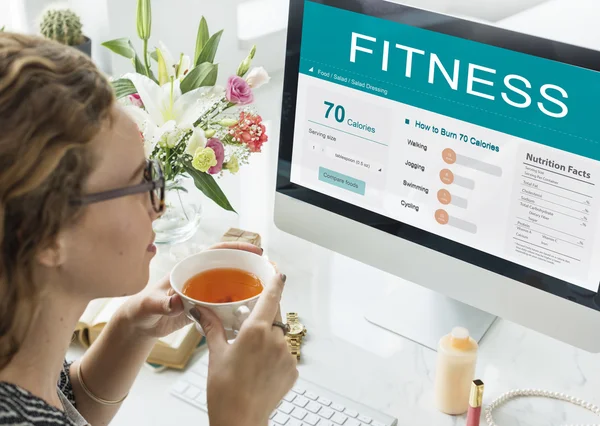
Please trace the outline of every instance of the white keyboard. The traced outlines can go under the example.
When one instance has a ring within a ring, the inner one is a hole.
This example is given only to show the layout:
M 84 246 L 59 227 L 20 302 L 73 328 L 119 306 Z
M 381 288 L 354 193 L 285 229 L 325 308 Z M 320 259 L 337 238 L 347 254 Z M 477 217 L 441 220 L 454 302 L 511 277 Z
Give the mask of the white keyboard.
M 268 426 L 397 426 L 397 420 L 389 416 L 356 402 L 343 397 L 310 382 L 299 379 L 294 387 L 284 398 L 271 416 Z M 207 411 L 206 392 L 206 384 L 208 372 L 208 358 L 206 354 L 189 368 L 171 389 L 171 394 L 178 398 L 191 404 L 201 410 Z

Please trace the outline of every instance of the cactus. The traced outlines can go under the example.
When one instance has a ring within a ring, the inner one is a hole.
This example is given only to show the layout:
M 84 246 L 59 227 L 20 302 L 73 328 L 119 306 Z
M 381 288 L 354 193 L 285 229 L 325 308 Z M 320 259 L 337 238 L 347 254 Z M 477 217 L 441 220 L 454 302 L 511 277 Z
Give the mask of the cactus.
M 84 37 L 82 31 L 82 25 L 79 16 L 69 9 L 58 9 L 56 10 L 48 10 L 43 16 L 40 25 L 40 30 L 42 35 L 47 38 L 71 46 L 77 46 L 84 42 Z

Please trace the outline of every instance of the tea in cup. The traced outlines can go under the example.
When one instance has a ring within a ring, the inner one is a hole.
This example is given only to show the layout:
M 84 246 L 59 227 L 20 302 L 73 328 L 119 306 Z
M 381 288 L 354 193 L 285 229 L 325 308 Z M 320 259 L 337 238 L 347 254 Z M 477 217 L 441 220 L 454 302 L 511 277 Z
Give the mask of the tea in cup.
M 194 306 L 201 306 L 212 310 L 221 320 L 229 338 L 233 338 L 240 329 L 243 323 L 249 316 L 266 284 L 275 277 L 276 273 L 275 267 L 265 258 L 256 254 L 240 250 L 224 249 L 202 251 L 181 261 L 173 268 L 170 278 L 172 288 L 182 299 L 186 314 L 189 318 L 193 319 L 189 312 Z M 195 324 L 198 331 L 204 335 L 201 325 Z

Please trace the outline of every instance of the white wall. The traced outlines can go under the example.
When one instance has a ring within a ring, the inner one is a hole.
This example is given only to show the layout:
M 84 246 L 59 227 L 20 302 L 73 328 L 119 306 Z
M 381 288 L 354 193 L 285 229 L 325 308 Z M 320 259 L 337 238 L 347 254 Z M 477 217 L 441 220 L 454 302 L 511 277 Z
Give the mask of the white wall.
M 112 68 L 112 56 L 103 48 L 98 45 L 109 37 L 109 31 L 108 6 L 105 0 L 0 0 L 0 28 L 5 24 L 8 30 L 29 33 L 39 33 L 39 20 L 44 10 L 50 6 L 70 7 L 82 18 L 84 34 L 91 38 L 93 43 L 92 52 L 94 58 L 101 69 L 106 72 L 110 72 Z
M 445 13 L 476 18 L 482 20 L 494 22 L 544 2 L 548 0 L 389 0 L 397 3 L 401 3 Z
M 25 32 L 27 28 L 25 21 L 25 8 L 23 0 L 0 0 L 0 28 L 5 27 L 7 31 Z
M 287 0 L 211 0 L 207 1 L 189 0 L 153 1 L 153 34 L 165 42 L 170 49 L 191 54 L 193 50 L 198 22 L 203 14 L 207 17 L 211 33 L 219 29 L 225 29 L 217 60 L 220 64 L 220 74 L 225 75 L 233 71 L 244 57 L 250 45 L 256 41 L 259 47 L 255 63 L 262 64 L 271 71 L 281 70 L 283 66 L 285 35 L 285 28 L 287 21 Z M 404 0 L 405 3 L 438 11 L 472 17 L 483 20 L 494 21 L 526 9 L 547 0 Z M 111 38 L 126 36 L 136 40 L 135 29 L 135 14 L 136 2 L 132 0 L 101 0 L 108 2 L 108 13 Z M 131 69 L 130 63 L 121 59 L 113 59 L 114 73 L 119 74 Z M 267 35 L 261 38 L 261 31 L 268 28 L 281 31 L 274 37 Z M 246 38 L 246 34 L 255 34 L 257 38 Z M 238 40 L 238 34 L 247 41 L 243 43 Z M 241 15 L 236 16 L 240 4 Z
M 201 15 L 207 16 L 211 33 L 220 29 L 225 29 L 216 61 L 220 63 L 220 76 L 225 77 L 233 71 L 245 56 L 250 45 L 256 41 L 259 48 L 255 61 L 273 72 L 282 69 L 284 53 L 287 0 L 153 0 L 153 44 L 161 40 L 176 54 L 182 52 L 193 54 L 197 28 Z M 133 69 L 128 61 L 111 54 L 100 46 L 101 42 L 111 38 L 130 37 L 141 52 L 141 47 L 136 37 L 135 20 L 136 0 L 61 0 L 70 4 L 84 19 L 84 30 L 93 40 L 93 57 L 103 70 L 118 75 Z M 437 11 L 494 22 L 529 8 L 548 0 L 390 0 Z M 37 32 L 36 20 L 41 12 L 53 0 L 0 0 L 0 2 L 24 3 L 24 19 L 28 32 Z M 279 29 L 278 34 L 260 34 L 265 28 Z M 236 16 L 239 4 L 250 4 L 250 7 L 243 8 L 240 17 Z M 257 36 L 240 41 L 237 33 L 243 37 L 251 33 Z M 272 18 L 270 13 L 278 10 L 277 18 Z
M 152 5 L 153 9 L 152 34 L 151 42 L 155 45 L 160 41 L 166 44 L 174 56 L 182 52 L 193 57 L 198 26 L 202 15 L 206 17 L 211 35 L 218 30 L 224 29 L 215 62 L 219 63 L 219 76 L 224 79 L 228 74 L 235 73 L 238 65 L 244 59 L 248 52 L 238 48 L 238 42 L 236 28 L 236 14 L 237 0 L 210 0 L 206 1 L 192 0 L 155 0 Z M 108 12 L 110 32 L 110 38 L 129 37 L 134 43 L 140 55 L 142 51 L 142 46 L 138 39 L 136 31 L 136 0 L 106 0 L 108 5 Z M 116 75 L 132 70 L 131 63 L 123 58 L 113 57 L 113 70 Z M 267 53 L 259 50 L 256 60 L 260 61 L 260 56 Z
M 79 14 L 84 25 L 83 29 L 86 36 L 90 37 L 92 41 L 92 56 L 98 67 L 107 73 L 112 73 L 112 59 L 113 55 L 105 48 L 101 46 L 102 42 L 107 40 L 111 37 L 109 24 L 108 5 L 104 0 L 68 0 L 70 6 L 75 12 Z M 133 3 L 135 2 L 131 0 L 123 0 Z

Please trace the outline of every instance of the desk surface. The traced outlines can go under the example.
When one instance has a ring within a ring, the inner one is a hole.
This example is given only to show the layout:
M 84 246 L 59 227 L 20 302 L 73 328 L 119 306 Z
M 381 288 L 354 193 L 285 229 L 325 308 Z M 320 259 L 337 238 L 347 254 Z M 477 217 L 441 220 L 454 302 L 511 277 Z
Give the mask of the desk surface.
M 465 420 L 439 414 L 432 406 L 435 353 L 417 344 L 372 325 L 364 319 L 364 313 L 375 300 L 396 285 L 394 278 L 360 267 L 333 253 L 278 231 L 272 224 L 272 189 L 275 176 L 276 147 L 274 142 L 235 178 L 225 178 L 221 183 L 239 211 L 239 216 L 223 212 L 207 201 L 201 229 L 193 241 L 176 247 L 161 247 L 151 267 L 152 280 L 166 274 L 180 256 L 214 242 L 232 225 L 262 233 L 267 254 L 289 276 L 282 304 L 283 311 L 298 311 L 309 331 L 303 350 L 303 359 L 299 367 L 301 376 L 399 418 L 400 425 L 421 426 L 463 425 Z M 568 393 L 600 404 L 600 381 L 599 356 L 583 352 L 504 320 L 497 320 L 481 344 L 477 374 L 486 384 L 485 404 L 512 388 L 539 388 Z M 193 425 L 208 425 L 207 415 L 167 393 L 181 373 L 176 371 L 155 373 L 144 368 L 113 424 L 117 426 L 186 424 Z M 535 34 L 600 49 L 600 36 L 590 43 L 592 31 L 598 33 L 596 0 L 560 0 L 547 3 L 497 24 L 515 29 L 524 28 Z M 579 408 L 551 400 L 531 399 L 511 402 L 497 411 L 496 422 L 500 425 L 530 425 L 576 423 L 587 424 L 594 422 L 593 416 Z M 82 349 L 73 345 L 68 355 L 69 359 L 81 356 Z M 276 97 L 282 82 L 275 80 L 270 89 Z M 263 116 L 278 117 L 278 110 L 268 112 L 266 102 Z M 581 30 L 580 22 L 589 22 L 588 32 Z M 548 24 L 562 18 L 558 27 Z
M 269 239 L 267 254 L 288 276 L 282 307 L 284 312 L 293 311 L 299 312 L 309 331 L 303 349 L 303 359 L 299 367 L 301 376 L 346 396 L 398 417 L 402 426 L 464 425 L 464 417 L 453 418 L 437 412 L 432 405 L 434 370 L 437 353 L 366 322 L 363 314 L 373 300 L 395 287 L 394 279 L 376 274 L 343 280 L 353 266 L 348 260 L 271 228 L 267 234 Z M 476 375 L 486 383 L 485 404 L 489 403 L 502 393 L 514 388 L 541 388 L 572 394 L 597 403 L 600 392 L 599 356 L 583 352 L 504 320 L 497 320 L 482 342 Z M 133 424 L 162 426 L 178 424 L 208 425 L 207 415 L 167 393 L 181 373 L 176 371 L 152 372 L 144 368 L 113 424 L 119 426 L 129 426 Z M 591 424 L 595 417 L 581 409 L 550 400 L 533 399 L 512 402 L 497 411 L 496 420 L 499 425 L 538 426 L 542 424 Z M 202 229 L 213 229 L 213 241 L 230 225 L 215 216 L 215 220 L 207 218 Z M 157 278 L 172 260 L 167 253 L 161 253 L 162 266 L 153 265 L 153 273 Z M 70 356 L 77 356 L 81 349 L 73 347 Z M 206 242 L 208 232 L 200 232 Z M 360 267 L 359 275 L 366 271 Z

